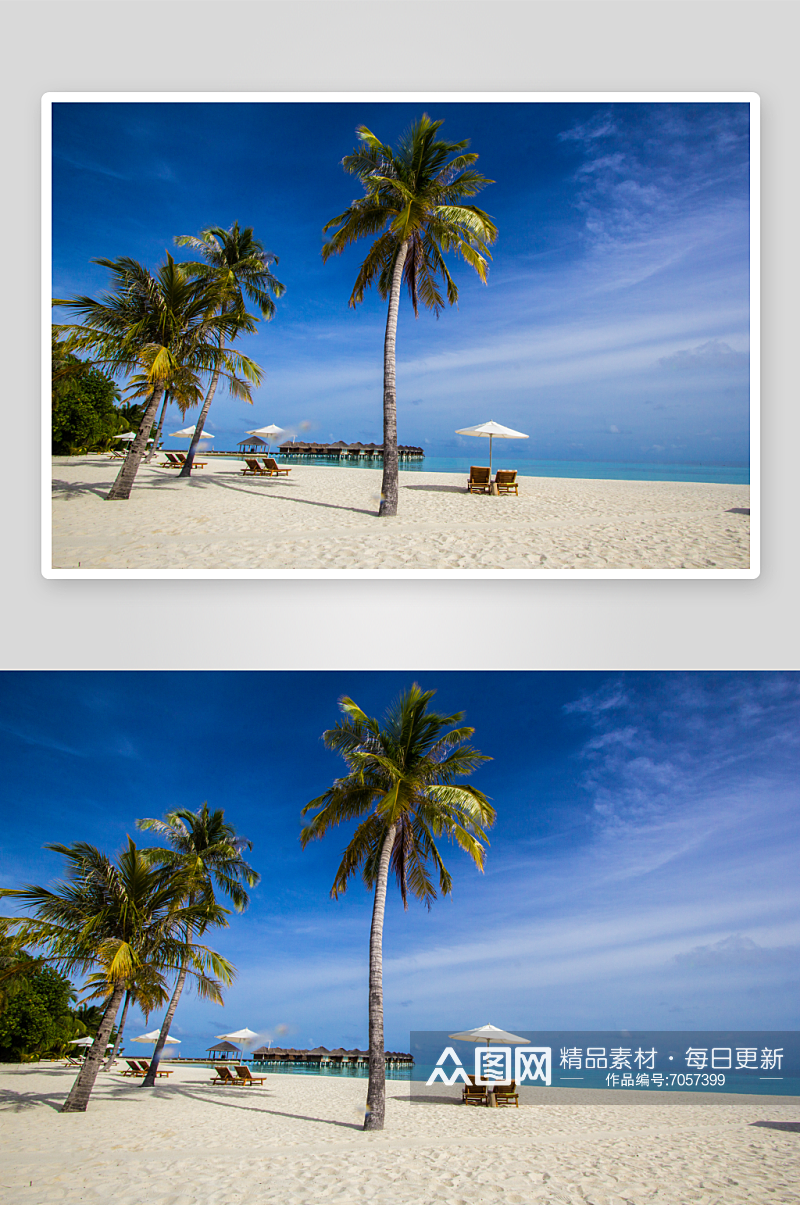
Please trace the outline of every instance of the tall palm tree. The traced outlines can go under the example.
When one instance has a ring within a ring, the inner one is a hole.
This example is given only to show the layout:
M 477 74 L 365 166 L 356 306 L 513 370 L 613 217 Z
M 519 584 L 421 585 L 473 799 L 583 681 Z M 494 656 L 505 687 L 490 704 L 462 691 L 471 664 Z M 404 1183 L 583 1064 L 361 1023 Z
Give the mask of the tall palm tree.
M 465 151 L 470 141 L 447 142 L 435 137 L 443 123 L 423 115 L 400 139 L 397 151 L 382 143 L 366 126 L 358 126 L 356 132 L 363 145 L 341 161 L 345 170 L 358 177 L 366 194 L 325 225 L 324 232 L 340 227 L 321 250 L 324 262 L 360 238 L 378 235 L 361 267 L 348 303 L 353 309 L 363 298 L 365 290 L 377 280 L 380 297 L 389 300 L 384 346 L 383 429 L 384 436 L 382 496 L 379 513 L 383 516 L 396 516 L 398 487 L 395 347 L 401 283 L 406 281 L 416 317 L 420 300 L 438 315 L 445 304 L 436 277 L 441 275 L 450 305 L 455 303 L 459 292 L 446 267 L 443 252 L 456 251 L 486 281 L 488 246 L 498 234 L 489 214 L 465 201 L 493 182 L 472 169 L 479 155 Z
M 167 840 L 169 848 L 150 848 L 141 852 L 151 864 L 160 866 L 180 882 L 188 906 L 204 901 L 210 906 L 215 905 L 214 886 L 230 899 L 238 912 L 242 912 L 250 901 L 244 884 L 253 888 L 261 877 L 243 858 L 243 853 L 251 848 L 251 841 L 236 834 L 234 827 L 225 821 L 223 809 L 210 812 L 206 801 L 196 813 L 188 809 L 179 809 L 167 814 L 164 821 L 153 819 L 136 820 L 137 829 L 156 833 Z M 185 982 L 186 970 L 181 966 L 167 1012 L 163 1021 L 148 1074 L 142 1081 L 143 1086 L 154 1086 L 157 1068 Z M 191 937 L 191 925 L 186 932 L 187 943 Z
M 374 891 L 369 960 L 369 1081 L 365 1130 L 383 1129 L 385 1108 L 385 1066 L 383 1022 L 382 941 L 388 875 L 391 868 L 396 876 L 405 908 L 409 890 L 429 907 L 437 895 L 429 868 L 432 863 L 442 894 L 450 893 L 452 884 L 434 839 L 443 833 L 467 852 L 482 871 L 486 829 L 494 822 L 495 812 L 485 795 L 470 785 L 458 785 L 455 779 L 469 775 L 488 758 L 464 742 L 475 732 L 471 727 L 450 727 L 461 723 L 464 714 L 443 715 L 427 710 L 434 691 L 423 692 L 415 683 L 388 711 L 383 723 L 368 717 L 349 697 L 339 700 L 344 719 L 322 735 L 326 747 L 342 754 L 348 773 L 302 810 L 317 813 L 300 835 L 303 847 L 333 826 L 363 816 L 345 851 L 330 894 L 337 899 L 359 867 L 366 887 Z
M 115 863 L 92 845 L 80 842 L 70 846 L 55 844 L 44 846 L 66 858 L 66 878 L 53 890 L 31 885 L 18 889 L 4 889 L 0 894 L 15 897 L 33 909 L 34 916 L 16 921 L 17 933 L 25 941 L 46 951 L 47 960 L 67 972 L 86 972 L 96 965 L 105 974 L 107 1002 L 97 1034 L 61 1112 L 85 1112 L 126 986 L 143 974 L 145 966 L 158 975 L 188 964 L 202 996 L 221 1002 L 221 983 L 231 983 L 235 972 L 230 963 L 207 947 L 189 942 L 186 933 L 223 919 L 224 909 L 205 900 L 195 906 L 184 904 L 185 888 L 175 875 L 147 862 L 130 838 Z
M 218 227 L 208 227 L 197 236 L 176 236 L 176 245 L 189 247 L 200 252 L 204 260 L 181 265 L 185 270 L 207 285 L 214 296 L 218 314 L 246 314 L 245 298 L 254 303 L 267 321 L 271 320 L 275 312 L 273 297 L 280 297 L 286 290 L 270 271 L 271 265 L 279 263 L 278 257 L 265 250 L 262 243 L 253 236 L 253 228 L 240 229 L 238 221 L 228 230 Z M 189 477 L 210 405 L 215 393 L 220 373 L 219 368 L 214 368 L 202 410 L 196 423 L 194 435 L 180 477 Z M 225 331 L 219 333 L 219 351 L 224 349 Z
M 64 348 L 68 351 L 89 350 L 95 363 L 116 376 L 145 372 L 150 391 L 143 419 L 107 500 L 128 499 L 164 392 L 186 369 L 197 372 L 224 370 L 233 395 L 250 399 L 249 381 L 258 385 L 263 377 L 258 364 L 243 355 L 222 349 L 220 336 L 232 337 L 243 329 L 255 330 L 255 321 L 251 315 L 212 312 L 214 304 L 205 281 L 193 279 L 169 255 L 155 276 L 132 258 L 93 260 L 111 271 L 111 289 L 97 300 L 86 296 L 54 300 L 53 304 L 71 308 L 83 322 L 55 326 L 57 336 L 65 336 Z

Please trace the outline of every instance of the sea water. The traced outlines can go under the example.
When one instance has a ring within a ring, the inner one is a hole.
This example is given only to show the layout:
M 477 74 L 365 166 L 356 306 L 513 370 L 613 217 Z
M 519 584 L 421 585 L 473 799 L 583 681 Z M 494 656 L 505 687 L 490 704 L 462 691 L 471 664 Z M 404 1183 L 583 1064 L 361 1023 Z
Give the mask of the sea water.
M 520 477 L 540 477 L 637 481 L 665 481 L 750 485 L 750 471 L 748 466 L 734 465 L 712 465 L 693 463 L 664 463 L 588 461 L 546 461 L 519 459 L 500 453 L 494 448 L 491 469 L 516 469 Z M 400 472 L 439 472 L 468 476 L 472 465 L 488 465 L 488 455 L 477 454 L 470 458 L 426 456 L 421 460 L 399 462 Z M 289 465 L 293 463 L 337 467 L 379 469 L 383 466 L 381 460 L 342 460 L 318 458 L 278 457 L 278 462 Z
M 369 1075 L 368 1067 L 321 1066 L 313 1064 L 283 1064 L 252 1062 L 250 1066 L 254 1074 L 281 1074 L 320 1075 L 335 1078 L 354 1078 L 367 1079 Z M 411 1067 L 386 1067 L 386 1080 L 399 1080 L 411 1082 Z

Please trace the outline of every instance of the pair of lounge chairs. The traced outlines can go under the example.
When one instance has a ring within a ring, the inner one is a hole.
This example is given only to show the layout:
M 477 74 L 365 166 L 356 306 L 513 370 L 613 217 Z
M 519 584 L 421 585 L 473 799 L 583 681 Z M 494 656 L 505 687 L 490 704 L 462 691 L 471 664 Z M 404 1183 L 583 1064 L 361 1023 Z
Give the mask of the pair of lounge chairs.
M 232 1068 L 218 1066 L 214 1068 L 215 1076 L 210 1082 L 217 1084 L 221 1084 L 241 1086 L 250 1086 L 263 1083 L 267 1077 L 254 1077 L 247 1066 L 236 1065 Z
M 158 467 L 173 468 L 182 468 L 186 461 L 186 454 L 182 453 L 174 453 L 164 451 L 164 455 L 167 461 Z M 208 462 L 202 462 L 195 459 L 192 468 L 205 468 Z
M 519 1095 L 514 1081 L 507 1085 L 496 1085 L 490 1095 L 487 1085 L 475 1085 L 475 1076 L 469 1076 L 470 1083 L 464 1085 L 462 1092 L 462 1103 L 469 1104 L 478 1104 L 486 1106 L 492 1104 L 496 1107 L 501 1107 L 513 1104 L 519 1108 Z
M 470 473 L 467 484 L 468 492 L 507 494 L 512 492 L 518 496 L 517 470 L 497 470 L 494 481 L 492 481 L 490 468 L 483 466 L 471 466 Z
M 121 1075 L 129 1075 L 139 1077 L 144 1077 L 148 1072 L 150 1068 L 149 1060 L 143 1059 L 126 1058 L 124 1060 L 128 1065 L 128 1070 L 121 1071 Z M 172 1070 L 165 1070 L 159 1069 L 155 1072 L 158 1077 L 172 1075 Z
M 257 459 L 253 458 L 245 458 L 247 467 L 241 471 L 243 475 L 288 476 L 291 471 L 291 468 L 280 467 L 273 457 L 268 457 L 262 458 L 265 467 L 262 468 Z

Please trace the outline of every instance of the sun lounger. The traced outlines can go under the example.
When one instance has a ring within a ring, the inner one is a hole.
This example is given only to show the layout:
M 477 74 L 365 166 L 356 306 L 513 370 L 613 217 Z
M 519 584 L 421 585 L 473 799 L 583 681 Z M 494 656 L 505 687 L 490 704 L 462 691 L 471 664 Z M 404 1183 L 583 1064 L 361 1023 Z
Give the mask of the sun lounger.
M 185 465 L 187 457 L 185 453 L 179 452 L 176 455 L 181 466 Z M 207 463 L 194 459 L 192 468 L 202 468 L 206 467 Z
M 476 466 L 471 466 L 467 486 L 468 492 L 474 492 L 491 493 L 492 484 L 491 481 L 491 471 L 490 467 Z
M 128 1070 L 121 1070 L 121 1074 L 127 1076 L 144 1076 L 146 1072 L 146 1067 L 144 1071 L 140 1066 L 138 1059 L 128 1058 L 127 1057 L 123 1060 L 128 1064 Z
M 125 1060 L 131 1062 L 138 1062 L 141 1069 L 141 1074 L 146 1075 L 150 1069 L 150 1062 L 145 1059 L 140 1059 L 136 1060 Z M 166 1076 L 168 1077 L 172 1074 L 172 1070 L 163 1070 L 159 1067 L 155 1073 L 157 1077 Z
M 254 1084 L 262 1084 L 267 1077 L 263 1076 L 259 1077 L 254 1077 L 251 1073 L 248 1067 L 244 1066 L 236 1065 L 234 1069 L 238 1078 L 239 1082 L 247 1086 Z
M 262 458 L 265 466 L 270 475 L 288 475 L 291 471 L 291 469 L 287 467 L 282 467 L 278 465 L 274 458 L 267 457 Z
M 514 1104 L 518 1109 L 519 1105 L 519 1096 L 515 1082 L 513 1079 L 509 1085 L 497 1085 L 494 1089 L 495 1105 L 498 1107 Z
M 242 475 L 270 475 L 267 469 L 262 467 L 255 458 L 245 458 L 246 468 L 242 470 Z
M 182 463 L 176 454 L 169 452 L 163 452 L 166 458 L 166 462 L 159 465 L 159 467 L 174 468 L 182 468 Z
M 467 1104 L 473 1104 L 488 1105 L 488 1093 L 486 1085 L 475 1085 L 475 1076 L 469 1076 L 470 1083 L 464 1085 L 462 1092 L 462 1103 Z
M 218 1067 L 214 1067 L 215 1075 L 210 1082 L 218 1084 L 237 1084 L 238 1081 L 227 1067 Z
M 513 493 L 518 496 L 517 470 L 498 470 L 495 477 L 495 485 L 497 494 L 502 494 Z

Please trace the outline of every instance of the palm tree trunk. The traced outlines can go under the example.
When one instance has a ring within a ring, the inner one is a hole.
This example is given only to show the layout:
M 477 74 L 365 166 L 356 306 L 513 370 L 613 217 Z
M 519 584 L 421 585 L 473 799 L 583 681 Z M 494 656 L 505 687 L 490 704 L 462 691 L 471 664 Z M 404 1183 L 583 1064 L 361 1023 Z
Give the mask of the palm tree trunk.
M 155 1085 L 157 1069 L 177 1006 L 186 978 L 187 970 L 184 965 L 180 970 L 176 984 L 155 1048 L 150 1064 L 149 1070 L 141 1082 L 141 1086 L 151 1087 Z
M 155 386 L 153 394 L 139 428 L 136 438 L 133 442 L 115 482 L 105 500 L 128 500 L 143 454 L 146 449 L 148 436 L 156 415 L 159 403 L 164 393 L 164 385 L 159 383 Z
M 109 1071 L 112 1067 L 119 1050 L 124 1029 L 131 996 L 130 990 L 128 990 L 125 995 L 123 1010 L 116 1037 L 113 1049 L 107 1060 L 104 1070 Z
M 124 984 L 120 983 L 114 989 L 100 1025 L 94 1042 L 87 1055 L 69 1094 L 59 1112 L 85 1112 L 103 1057 L 108 1039 L 125 990 Z
M 185 462 L 179 474 L 179 478 L 190 477 L 198 444 L 202 435 L 204 425 L 210 405 L 215 393 L 221 370 L 221 362 L 219 362 L 214 370 L 201 413 L 195 425 L 195 430 Z M 224 338 L 220 336 L 219 344 L 220 356 L 224 347 Z
M 404 243 L 399 250 L 393 273 L 385 335 L 384 354 L 383 431 L 383 473 L 379 516 L 384 517 L 396 516 L 398 503 L 398 470 L 396 404 L 396 361 L 395 352 L 398 311 L 403 268 L 408 252 L 408 244 Z
M 397 824 L 392 824 L 384 840 L 375 892 L 370 940 L 369 991 L 369 1079 L 364 1130 L 380 1130 L 384 1129 L 385 1105 L 385 1065 L 382 967 L 382 940 L 389 865 L 397 828 Z
M 164 397 L 159 420 L 154 435 L 152 447 L 145 457 L 145 463 L 149 463 L 158 449 L 164 422 L 166 412 L 170 398 L 169 390 L 165 390 Z

